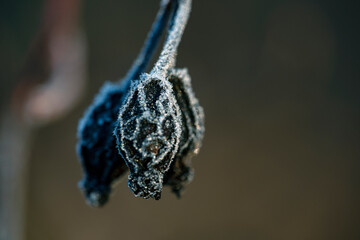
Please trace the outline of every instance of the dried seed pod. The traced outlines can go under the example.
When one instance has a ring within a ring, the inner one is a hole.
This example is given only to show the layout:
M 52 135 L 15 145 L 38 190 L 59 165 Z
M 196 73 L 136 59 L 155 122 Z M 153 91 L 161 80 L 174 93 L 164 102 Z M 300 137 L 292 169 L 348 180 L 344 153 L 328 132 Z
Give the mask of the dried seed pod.
M 111 187 L 115 181 L 127 171 L 127 166 L 116 150 L 116 140 L 112 133 L 117 115 L 125 94 L 124 89 L 112 83 L 106 83 L 102 88 L 100 92 L 96 97 L 94 102 L 86 111 L 83 118 L 79 121 L 77 150 L 84 172 L 84 178 L 80 181 L 79 186 L 83 191 L 90 206 L 98 207 L 104 205 L 107 201 L 111 191 Z
M 179 196 L 184 184 L 192 180 L 192 170 L 189 162 L 192 156 L 199 151 L 204 131 L 204 116 L 203 111 L 193 93 L 191 87 L 190 78 L 186 70 L 172 70 L 167 80 L 147 74 L 143 75 L 138 84 L 133 88 L 120 112 L 118 124 L 115 130 L 119 151 L 125 160 L 130 170 L 128 185 L 135 195 L 139 197 L 160 199 L 163 184 L 171 186 L 173 191 Z
M 172 160 L 178 150 L 181 133 L 181 113 L 173 92 L 170 82 L 166 79 L 156 76 L 147 74 L 143 74 L 138 83 L 131 91 L 120 111 L 118 122 L 114 133 L 117 139 L 118 147 L 119 151 L 129 168 L 130 172 L 128 183 L 130 189 L 139 197 L 160 199 L 162 188 L 164 174 L 169 168 Z

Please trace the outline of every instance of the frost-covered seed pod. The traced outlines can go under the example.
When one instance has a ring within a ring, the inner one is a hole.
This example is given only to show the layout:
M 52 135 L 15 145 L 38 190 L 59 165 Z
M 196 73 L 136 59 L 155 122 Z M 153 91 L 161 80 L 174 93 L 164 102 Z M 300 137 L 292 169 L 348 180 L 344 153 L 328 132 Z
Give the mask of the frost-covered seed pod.
M 164 175 L 169 168 L 172 161 L 178 149 L 181 132 L 181 113 L 176 101 L 171 85 L 167 79 L 143 73 L 137 85 L 133 87 L 126 101 L 120 111 L 118 122 L 114 133 L 117 139 L 118 147 L 120 153 L 123 157 L 130 171 L 128 185 L 135 195 L 140 197 L 160 199 Z
M 192 179 L 192 170 L 190 166 L 190 160 L 199 150 L 204 131 L 204 116 L 203 111 L 191 88 L 190 78 L 185 69 L 182 70 L 172 70 L 168 79 L 162 79 L 148 74 L 144 74 L 137 85 L 133 88 L 121 110 L 119 116 L 118 124 L 115 130 L 119 151 L 125 160 L 130 170 L 128 185 L 135 195 L 139 197 L 160 199 L 163 184 L 169 185 L 178 196 L 184 185 Z

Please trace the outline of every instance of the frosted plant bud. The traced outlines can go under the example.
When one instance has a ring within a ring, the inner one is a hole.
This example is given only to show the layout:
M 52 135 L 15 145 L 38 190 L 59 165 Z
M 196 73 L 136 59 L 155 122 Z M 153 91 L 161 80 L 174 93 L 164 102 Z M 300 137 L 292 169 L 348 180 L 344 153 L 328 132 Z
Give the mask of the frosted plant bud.
M 106 83 L 102 88 L 100 92 L 96 97 L 93 104 L 89 107 L 80 121 L 78 129 L 78 139 L 77 150 L 83 169 L 84 175 L 83 179 L 79 182 L 79 186 L 83 191 L 89 205 L 96 207 L 102 206 L 107 202 L 113 183 L 127 171 L 127 167 L 123 159 L 118 153 L 116 149 L 116 139 L 112 134 L 118 114 L 118 110 L 123 102 L 124 90 L 116 84 Z
M 119 151 L 125 160 L 129 168 L 130 172 L 128 184 L 130 189 L 139 197 L 160 199 L 162 189 L 164 174 L 168 170 L 173 159 L 178 150 L 181 133 L 181 113 L 175 97 L 173 93 L 172 87 L 168 80 L 153 75 L 143 74 L 137 85 L 133 87 L 120 111 L 118 122 L 115 131 Z
M 160 199 L 163 184 L 169 185 L 175 193 L 179 196 L 184 184 L 192 180 L 192 170 L 190 166 L 191 157 L 199 151 L 204 131 L 204 114 L 191 88 L 190 78 L 186 70 L 172 70 L 168 79 L 162 80 L 151 75 L 146 74 L 132 90 L 120 112 L 118 124 L 115 133 L 118 143 L 119 151 L 124 158 L 130 170 L 128 185 L 135 195 L 139 197 Z

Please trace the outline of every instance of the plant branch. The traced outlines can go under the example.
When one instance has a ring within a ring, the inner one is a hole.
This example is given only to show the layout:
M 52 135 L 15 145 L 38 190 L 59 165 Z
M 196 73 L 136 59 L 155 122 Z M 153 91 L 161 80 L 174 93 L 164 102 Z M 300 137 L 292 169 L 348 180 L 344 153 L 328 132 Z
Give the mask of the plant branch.
M 191 0 L 178 0 L 179 4 L 172 24 L 171 25 L 169 32 L 162 51 L 159 58 L 151 72 L 151 74 L 158 74 L 165 77 L 169 69 L 175 66 L 177 50 L 179 44 L 187 22 L 188 20 L 191 9 Z
M 161 2 L 161 5 L 151 29 L 140 52 L 137 57 L 132 66 L 123 79 L 123 85 L 125 89 L 129 87 L 131 81 L 139 78 L 140 74 L 144 72 L 146 67 L 148 64 L 154 52 L 159 41 L 168 19 L 171 13 L 172 7 L 174 4 L 175 0 L 166 0 Z

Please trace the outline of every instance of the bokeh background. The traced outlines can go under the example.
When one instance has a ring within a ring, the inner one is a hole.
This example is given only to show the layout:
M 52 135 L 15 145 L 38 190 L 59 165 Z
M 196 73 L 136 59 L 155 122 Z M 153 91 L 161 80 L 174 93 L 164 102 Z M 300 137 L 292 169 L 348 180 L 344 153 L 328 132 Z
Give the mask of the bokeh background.
M 199 156 L 194 159 L 195 177 L 180 201 L 166 188 L 160 201 L 136 199 L 127 187 L 125 179 L 118 185 L 109 203 L 103 209 L 94 209 L 87 206 L 76 184 L 83 175 L 75 151 L 77 122 L 105 80 L 117 80 L 123 76 L 140 48 L 158 8 L 158 0 L 104 0 L 100 1 L 88 0 L 83 2 L 82 21 L 88 44 L 88 74 L 85 97 L 67 116 L 33 132 L 27 180 L 26 240 L 169 239 L 194 239 L 301 240 L 360 239 L 360 174 L 360 126 L 360 36 L 359 32 L 360 8 L 358 1 L 310 0 L 246 0 L 238 1 L 194 0 L 192 14 L 179 49 L 177 67 L 187 67 L 191 75 L 195 92 L 206 112 L 206 135 Z M 43 0 L 11 1 L 0 0 L 0 39 L 0 90 L 1 108 L 5 108 L 28 50 L 40 24 Z

